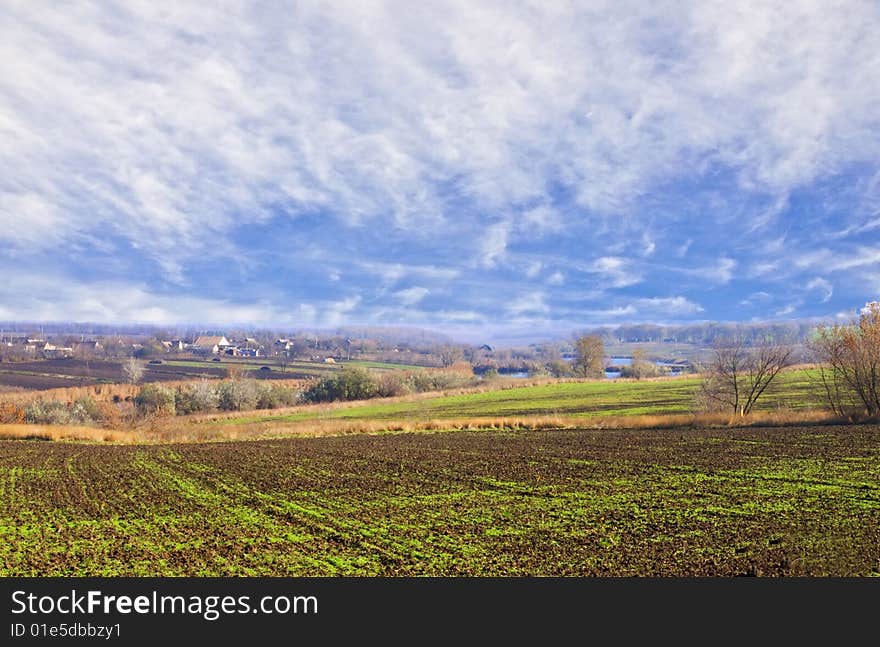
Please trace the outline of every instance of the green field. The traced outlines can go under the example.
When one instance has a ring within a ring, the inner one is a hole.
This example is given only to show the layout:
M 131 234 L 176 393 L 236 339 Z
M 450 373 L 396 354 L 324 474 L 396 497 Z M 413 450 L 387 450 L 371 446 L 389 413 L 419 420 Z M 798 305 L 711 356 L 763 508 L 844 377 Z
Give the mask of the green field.
M 655 415 L 688 413 L 694 410 L 694 395 L 700 384 L 700 378 L 682 377 L 643 381 L 615 380 L 553 383 L 542 385 L 490 390 L 482 392 L 407 399 L 403 401 L 385 402 L 378 400 L 370 403 L 330 410 L 317 409 L 278 414 L 262 413 L 228 419 L 225 424 L 247 424 L 265 422 L 293 422 L 314 419 L 414 420 L 537 415 L 586 417 L 651 414 Z M 769 410 L 780 408 L 802 409 L 822 406 L 822 400 L 808 371 L 794 369 L 781 374 L 759 403 L 758 409 Z
M 880 426 L 816 427 L 616 431 L 474 432 L 365 436 L 249 442 L 134 446 L 0 441 L 0 576 L 173 575 L 177 576 L 438 575 L 880 575 Z
M 162 364 L 171 366 L 209 368 L 213 369 L 234 367 L 246 370 L 257 370 L 267 366 L 272 372 L 303 374 L 322 377 L 330 374 L 345 366 L 351 366 L 383 371 L 402 370 L 423 370 L 427 367 L 405 364 L 395 364 L 383 362 L 360 360 L 343 361 L 333 364 L 326 364 L 321 362 L 291 361 L 284 368 L 273 358 L 258 358 L 245 360 L 239 359 L 228 359 L 224 357 L 220 362 L 195 360 L 164 360 Z

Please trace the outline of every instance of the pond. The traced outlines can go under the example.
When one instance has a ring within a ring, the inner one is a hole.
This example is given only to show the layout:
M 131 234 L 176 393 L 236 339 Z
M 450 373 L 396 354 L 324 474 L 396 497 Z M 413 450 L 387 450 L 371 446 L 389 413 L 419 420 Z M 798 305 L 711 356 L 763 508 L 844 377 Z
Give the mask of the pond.
M 608 379 L 616 379 L 620 377 L 621 373 L 618 367 L 628 366 L 632 364 L 632 357 L 619 357 L 614 356 L 606 358 L 606 363 L 605 377 Z M 669 369 L 667 375 L 672 376 L 679 376 L 684 374 L 685 366 L 674 362 L 664 361 L 657 361 L 653 363 L 660 367 L 664 367 Z M 502 370 L 498 372 L 501 377 L 523 379 L 531 377 L 529 371 L 506 371 Z M 619 370 L 612 370 L 615 368 Z
M 616 379 L 620 377 L 621 373 L 618 367 L 630 366 L 633 360 L 632 357 L 612 357 L 607 358 L 606 364 L 605 377 L 608 379 Z M 685 366 L 674 362 L 662 361 L 653 362 L 657 367 L 669 368 L 668 376 L 679 376 L 684 374 Z M 614 370 L 616 368 L 619 370 Z

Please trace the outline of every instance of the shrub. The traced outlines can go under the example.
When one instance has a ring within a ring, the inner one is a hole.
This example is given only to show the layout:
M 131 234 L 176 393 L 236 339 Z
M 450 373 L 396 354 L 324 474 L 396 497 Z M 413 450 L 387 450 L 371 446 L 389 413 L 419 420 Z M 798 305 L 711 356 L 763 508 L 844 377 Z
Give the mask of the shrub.
M 456 388 L 473 385 L 477 383 L 472 373 L 469 375 L 462 372 L 443 370 L 434 370 L 432 371 L 419 371 L 411 374 L 409 378 L 409 382 L 413 391 L 418 392 L 425 392 Z
M 303 399 L 308 402 L 327 402 L 341 400 L 351 400 L 368 399 L 374 397 L 378 394 L 377 385 L 372 376 L 366 369 L 346 367 L 333 376 L 325 378 L 317 382 L 303 393 Z
M 100 420 L 102 417 L 100 409 L 96 401 L 89 396 L 83 396 L 75 400 L 71 408 L 71 414 L 73 418 L 84 422 Z
M 175 395 L 176 412 L 180 415 L 185 415 L 193 413 L 208 412 L 218 410 L 220 400 L 216 385 L 204 380 L 197 382 L 189 385 L 179 387 Z
M 27 422 L 33 424 L 64 424 L 69 422 L 69 415 L 66 406 L 59 402 L 55 401 L 35 401 L 28 405 L 25 412 Z
M 235 379 L 220 383 L 217 390 L 219 398 L 219 408 L 226 411 L 236 411 L 254 409 L 257 403 L 259 395 L 256 384 L 254 380 L 241 380 Z
M 546 371 L 553 377 L 559 378 L 572 376 L 574 372 L 571 364 L 561 359 L 552 360 L 546 364 Z
M 256 409 L 270 409 L 293 405 L 297 403 L 299 399 L 299 392 L 294 389 L 280 385 L 271 385 L 263 383 L 259 383 L 257 387 L 257 394 Z
M 392 397 L 405 395 L 411 393 L 413 389 L 410 383 L 407 381 L 406 376 L 398 372 L 386 372 L 379 375 L 375 378 L 377 393 L 378 397 Z
M 621 377 L 629 378 L 642 379 L 657 377 L 663 375 L 662 370 L 656 365 L 650 362 L 635 362 L 630 365 L 621 367 Z
M 146 384 L 139 392 L 134 401 L 136 407 L 139 413 L 143 415 L 174 415 L 176 412 L 175 399 L 175 393 L 171 388 L 156 384 Z

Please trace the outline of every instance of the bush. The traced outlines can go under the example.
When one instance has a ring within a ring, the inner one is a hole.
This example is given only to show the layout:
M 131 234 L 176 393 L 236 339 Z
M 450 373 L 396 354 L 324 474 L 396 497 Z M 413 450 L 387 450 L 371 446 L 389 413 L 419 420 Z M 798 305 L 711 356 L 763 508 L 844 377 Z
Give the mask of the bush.
M 572 376 L 574 372 L 571 364 L 563 360 L 559 359 L 560 360 L 552 360 L 546 364 L 546 371 L 553 377 L 559 378 Z
M 101 419 L 101 413 L 97 403 L 90 397 L 80 397 L 74 401 L 71 407 L 71 418 L 76 421 L 83 422 L 91 422 Z
M 270 385 L 263 383 L 259 383 L 257 389 L 258 391 L 256 405 L 256 409 L 270 409 L 293 405 L 298 403 L 299 399 L 299 392 L 294 389 L 280 385 Z
M 71 415 L 75 418 L 82 420 L 84 422 L 89 422 L 95 420 L 99 420 L 103 417 L 98 403 L 88 396 L 84 396 L 73 401 L 73 405 L 71 408 Z
M 642 379 L 657 377 L 663 375 L 662 370 L 656 365 L 650 362 L 634 362 L 630 365 L 621 367 L 621 377 L 629 378 Z
M 54 400 L 48 401 L 41 400 L 30 403 L 25 410 L 25 416 L 26 422 L 33 424 L 69 424 L 71 419 L 66 404 Z
M 366 369 L 346 367 L 333 376 L 320 380 L 303 393 L 303 399 L 308 402 L 326 402 L 342 400 L 352 400 L 369 399 L 378 395 L 378 387 L 372 376 Z
M 172 389 L 161 385 L 153 384 L 148 384 L 143 387 L 134 399 L 134 403 L 139 413 L 143 415 L 174 415 L 176 412 L 175 393 Z
M 387 397 L 471 386 L 475 386 L 478 382 L 468 364 L 467 371 L 454 368 L 419 371 L 411 373 L 384 373 L 377 375 L 372 374 L 365 369 L 346 367 L 336 374 L 316 382 L 302 394 L 303 401 L 311 403 L 367 399 L 375 397 Z
M 63 425 L 92 423 L 99 415 L 97 405 L 89 398 L 82 398 L 69 405 L 58 400 L 37 401 L 28 405 L 24 413 L 25 421 L 32 424 L 52 424 Z
M 472 374 L 468 375 L 461 372 L 448 371 L 444 370 L 438 370 L 436 371 L 419 371 L 411 374 L 409 378 L 409 382 L 413 391 L 418 392 L 428 392 L 474 385 L 477 383 Z
M 175 395 L 176 412 L 180 415 L 214 411 L 218 409 L 220 400 L 216 385 L 211 383 L 206 380 L 202 380 L 193 384 L 179 387 Z
M 377 397 L 393 397 L 406 395 L 412 392 L 412 386 L 407 380 L 405 375 L 397 372 L 386 372 L 379 375 L 375 378 L 377 393 Z
M 247 410 L 256 408 L 259 395 L 255 380 L 236 380 L 223 381 L 218 387 L 219 408 L 225 411 L 236 411 Z

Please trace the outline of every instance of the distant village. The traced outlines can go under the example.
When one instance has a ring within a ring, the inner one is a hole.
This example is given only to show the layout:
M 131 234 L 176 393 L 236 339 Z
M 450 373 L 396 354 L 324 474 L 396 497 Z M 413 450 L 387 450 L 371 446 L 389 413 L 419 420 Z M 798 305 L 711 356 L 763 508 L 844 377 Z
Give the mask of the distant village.
M 24 362 L 36 360 L 117 360 L 134 357 L 157 363 L 164 358 L 224 360 L 266 358 L 280 364 L 293 359 L 332 364 L 357 357 L 428 366 L 442 366 L 446 361 L 462 358 L 463 347 L 430 340 L 419 342 L 335 334 L 299 333 L 295 335 L 280 335 L 263 332 L 255 334 L 194 334 L 188 337 L 164 336 L 159 333 L 106 334 L 38 333 L 0 331 L 0 362 Z
M 28 359 L 40 358 L 53 360 L 71 358 L 154 355 L 158 352 L 173 353 L 184 353 L 196 356 L 221 356 L 253 358 L 290 353 L 295 348 L 290 339 L 280 338 L 269 346 L 252 337 L 230 338 L 223 336 L 198 336 L 191 340 L 181 339 L 157 339 L 136 341 L 130 337 L 103 337 L 96 339 L 87 339 L 83 336 L 79 341 L 73 341 L 60 336 L 34 337 L 13 333 L 0 333 L 0 344 L 7 355 L 18 355 Z

